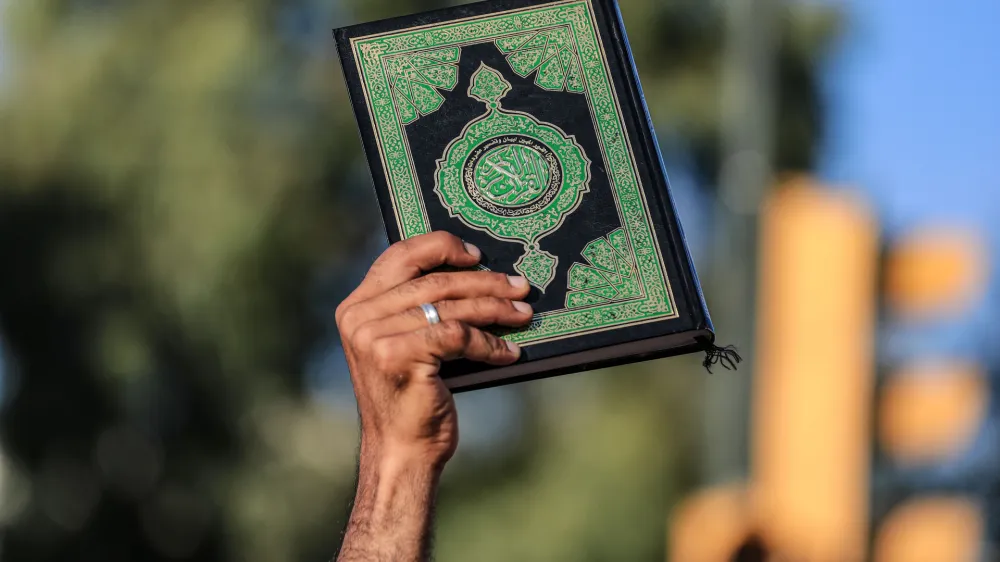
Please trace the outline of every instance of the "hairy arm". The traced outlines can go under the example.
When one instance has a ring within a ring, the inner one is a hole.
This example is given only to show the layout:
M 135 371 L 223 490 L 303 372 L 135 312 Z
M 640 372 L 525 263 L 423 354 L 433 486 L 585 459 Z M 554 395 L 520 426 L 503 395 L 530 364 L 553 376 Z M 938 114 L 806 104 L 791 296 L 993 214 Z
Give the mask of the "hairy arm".
M 338 562 L 371 561 L 424 561 L 430 558 L 434 500 L 440 475 L 438 470 L 421 459 L 415 459 L 384 457 L 377 453 L 367 453 L 363 447 L 359 468 L 357 492 Z

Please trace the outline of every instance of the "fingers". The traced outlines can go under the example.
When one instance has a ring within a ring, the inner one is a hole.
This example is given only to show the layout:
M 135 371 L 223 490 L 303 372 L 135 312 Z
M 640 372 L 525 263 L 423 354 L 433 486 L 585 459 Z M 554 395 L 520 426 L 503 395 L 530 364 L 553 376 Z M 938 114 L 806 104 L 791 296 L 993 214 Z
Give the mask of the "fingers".
M 453 320 L 477 327 L 496 325 L 512 327 L 525 325 L 531 320 L 533 312 L 531 306 L 524 302 L 494 297 L 480 297 L 471 299 L 442 301 L 434 303 L 442 322 Z M 405 332 L 414 331 L 427 327 L 428 321 L 422 309 L 418 307 L 414 307 L 392 316 L 369 322 L 359 327 L 354 336 L 354 340 L 360 342 L 370 342 L 376 339 Z
M 531 322 L 532 308 L 522 301 L 531 290 L 525 278 L 485 271 L 472 271 L 424 274 L 442 265 L 466 268 L 476 265 L 482 256 L 478 249 L 445 232 L 435 232 L 394 244 L 377 260 L 360 286 L 337 310 L 337 323 L 351 356 L 364 358 L 380 373 L 419 373 L 422 365 L 425 374 L 435 374 L 442 361 L 459 358 L 499 365 L 513 363 L 520 355 L 520 348 L 477 328 L 489 325 L 518 326 Z M 442 321 L 430 327 L 419 305 L 425 303 L 435 303 Z
M 375 262 L 362 282 L 350 299 L 355 302 L 368 299 L 416 278 L 426 272 L 443 265 L 449 265 L 461 268 L 471 267 L 480 262 L 481 251 L 473 245 L 464 243 L 459 237 L 444 231 L 436 231 L 398 242 L 389 247 Z
M 412 333 L 414 338 L 424 337 L 427 342 L 427 348 L 433 356 L 442 361 L 463 358 L 495 365 L 509 364 L 517 360 L 520 355 L 520 348 L 515 344 L 461 322 L 449 321 L 425 328 Z
M 368 322 L 396 315 L 425 303 L 491 297 L 515 301 L 523 300 L 529 294 L 530 286 L 523 277 L 511 277 L 501 273 L 482 271 L 470 271 L 429 274 L 407 282 L 387 292 L 366 301 L 350 307 L 340 313 L 340 327 L 349 333 Z
M 452 320 L 443 322 L 417 330 L 386 337 L 376 340 L 373 345 L 373 350 L 387 372 L 398 372 L 402 369 L 409 370 L 404 365 L 424 366 L 428 374 L 436 373 L 441 362 L 461 358 L 493 365 L 506 365 L 514 362 L 520 357 L 520 349 L 517 345 L 464 323 Z

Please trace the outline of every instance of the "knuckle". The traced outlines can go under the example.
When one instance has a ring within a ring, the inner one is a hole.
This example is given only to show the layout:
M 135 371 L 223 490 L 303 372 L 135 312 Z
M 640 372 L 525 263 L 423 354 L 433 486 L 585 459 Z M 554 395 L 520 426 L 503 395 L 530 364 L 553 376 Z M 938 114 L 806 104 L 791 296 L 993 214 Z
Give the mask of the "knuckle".
M 491 281 L 495 284 L 504 288 L 509 287 L 509 283 L 506 274 L 499 272 L 491 272 Z
M 447 274 L 439 273 L 434 273 L 423 276 L 418 282 L 419 289 L 429 291 L 439 291 L 445 289 L 453 283 L 452 277 Z
M 386 338 L 382 338 L 374 341 L 370 344 L 370 355 L 373 365 L 377 369 L 382 372 L 391 371 L 394 358 L 393 347 L 391 341 Z
M 444 231 L 434 231 L 429 233 L 418 236 L 406 241 L 409 245 L 401 247 L 404 251 L 409 252 L 415 250 L 418 246 L 422 247 L 425 252 L 429 250 L 438 250 L 442 253 L 445 253 L 452 248 L 453 241 L 458 238 L 451 233 Z
M 448 245 L 453 245 L 459 242 L 459 238 L 450 232 L 439 230 L 428 234 L 427 238 L 435 244 Z
M 494 320 L 511 308 L 510 300 L 498 297 L 485 297 L 477 300 L 474 307 L 476 315 L 487 317 Z
M 372 345 L 376 340 L 376 335 L 375 330 L 371 323 L 366 323 L 361 326 L 352 334 L 351 339 L 354 346 L 360 349 L 371 349 Z
M 488 306 L 493 310 L 499 312 L 504 312 L 512 308 L 512 304 L 510 299 L 503 298 L 499 297 L 488 297 L 487 302 L 489 303 Z
M 408 249 L 412 247 L 413 243 L 412 239 L 402 239 L 392 244 L 387 251 L 400 252 L 404 252 Z
M 427 321 L 426 315 L 421 306 L 418 305 L 414 306 L 410 306 L 400 315 L 412 320 L 418 320 L 421 326 L 424 326 Z M 447 307 L 445 304 L 446 301 L 430 302 L 438 312 L 440 318 L 444 318 L 447 312 Z
M 401 253 L 401 248 L 406 242 L 404 239 L 403 241 L 399 241 L 389 245 L 375 260 L 370 270 L 374 270 L 386 262 L 392 260 Z
M 439 259 L 442 263 L 446 263 L 451 258 L 465 253 L 464 245 L 461 239 L 457 236 L 448 232 L 440 231 L 441 235 L 437 242 L 439 253 Z
M 353 305 L 346 300 L 339 304 L 335 312 L 335 320 L 338 327 L 343 333 L 346 330 L 349 325 L 349 320 L 352 313 Z
M 463 253 L 465 252 L 465 246 L 463 240 L 459 236 L 449 233 L 444 233 L 447 235 L 444 239 L 444 243 L 454 252 Z
M 392 244 L 382 255 L 382 261 L 389 261 L 397 259 L 408 254 L 412 248 L 413 242 L 408 239 L 403 239 Z
M 491 349 L 495 354 L 502 355 L 507 353 L 508 349 L 505 343 L 501 338 L 491 335 L 487 335 L 488 342 Z
M 442 323 L 446 323 L 450 319 L 462 317 L 462 306 L 454 301 L 444 300 L 439 300 L 431 303 L 437 310 Z M 419 306 L 411 309 L 413 316 L 423 321 L 427 321 L 423 311 Z
M 470 330 L 468 326 L 460 321 L 450 320 L 439 324 L 442 335 L 446 342 L 452 346 L 463 348 L 467 346 L 471 336 Z

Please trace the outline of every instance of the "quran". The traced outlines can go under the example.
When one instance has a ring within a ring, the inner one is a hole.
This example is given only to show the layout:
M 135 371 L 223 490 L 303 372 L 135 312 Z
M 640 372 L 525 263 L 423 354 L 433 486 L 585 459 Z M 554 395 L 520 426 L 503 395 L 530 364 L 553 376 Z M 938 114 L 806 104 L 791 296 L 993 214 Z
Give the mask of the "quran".
M 707 352 L 706 367 L 721 358 L 726 366 L 734 360 L 714 344 L 714 330 L 675 209 L 618 8 L 614 0 L 492 0 L 334 30 L 344 74 L 390 243 L 436 230 L 446 230 L 479 247 L 483 253 L 482 268 L 523 276 L 532 284 L 533 321 L 524 329 L 493 331 L 522 346 L 521 359 L 513 365 L 499 368 L 459 360 L 443 364 L 440 376 L 453 391 L 469 390 L 697 351 Z

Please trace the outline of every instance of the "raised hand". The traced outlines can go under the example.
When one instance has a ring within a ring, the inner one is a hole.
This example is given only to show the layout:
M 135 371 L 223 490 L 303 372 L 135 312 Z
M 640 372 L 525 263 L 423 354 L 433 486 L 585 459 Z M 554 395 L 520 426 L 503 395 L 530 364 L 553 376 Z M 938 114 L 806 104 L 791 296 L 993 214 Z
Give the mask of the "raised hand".
M 469 269 L 480 261 L 481 251 L 447 232 L 435 232 L 394 244 L 376 261 L 359 287 L 337 309 L 337 319 L 359 408 L 362 431 L 358 494 L 338 561 L 371 560 L 416 561 L 426 559 L 429 541 L 431 508 L 441 470 L 454 453 L 459 440 L 454 399 L 437 374 L 443 361 L 460 358 L 500 365 L 516 362 L 521 352 L 516 346 L 481 329 L 490 325 L 521 326 L 531 321 L 532 307 L 523 301 L 530 289 L 526 279 L 487 271 L 425 273 L 443 265 Z

